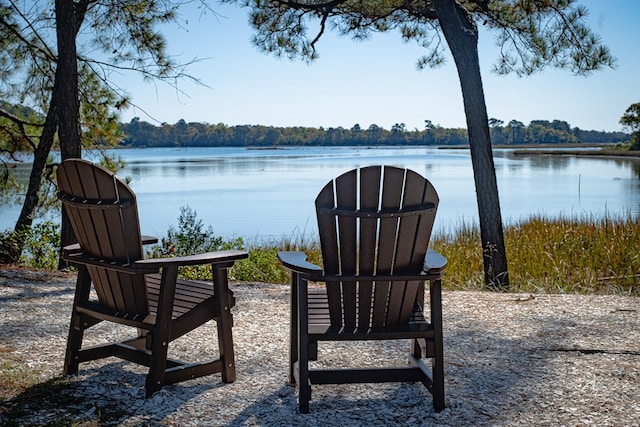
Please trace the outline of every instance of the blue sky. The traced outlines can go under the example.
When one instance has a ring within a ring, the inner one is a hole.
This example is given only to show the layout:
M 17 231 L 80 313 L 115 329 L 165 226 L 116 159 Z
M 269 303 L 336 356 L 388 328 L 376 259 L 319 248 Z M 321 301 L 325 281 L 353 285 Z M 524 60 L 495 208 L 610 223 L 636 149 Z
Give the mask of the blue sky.
M 218 16 L 200 16 L 196 9 L 182 9 L 183 17 L 190 19 L 187 28 L 166 27 L 162 31 L 167 36 L 170 52 L 185 62 L 197 57 L 202 60 L 188 68 L 188 73 L 202 80 L 208 87 L 199 86 L 186 81 L 179 83 L 186 95 L 160 84 L 151 84 L 131 75 L 120 82 L 141 109 L 131 108 L 121 115 L 125 122 L 136 116 L 146 121 L 174 123 L 181 119 L 195 122 L 283 126 L 338 127 L 350 128 L 357 123 L 364 129 L 373 123 L 388 129 L 396 123 L 405 123 L 407 129 L 423 129 L 425 118 L 444 127 L 466 127 L 460 88 L 453 60 L 449 57 L 446 65 L 436 69 L 416 70 L 416 61 L 424 52 L 418 45 L 404 43 L 397 33 L 375 35 L 367 41 L 359 42 L 331 33 L 325 34 L 317 46 L 321 58 L 310 65 L 303 62 L 276 58 L 259 52 L 250 42 L 253 31 L 248 25 L 247 10 L 229 6 L 213 4 Z M 619 119 L 630 104 L 640 101 L 640 2 L 636 0 L 581 0 L 589 10 L 589 24 L 602 38 L 617 59 L 617 67 L 596 72 L 587 77 L 576 77 L 568 71 L 549 69 L 529 77 L 499 76 L 489 72 L 496 57 L 491 33 L 481 33 L 480 56 L 488 114 L 505 122 L 515 119 L 527 124 L 533 119 L 565 120 L 574 128 L 613 131 L 622 130 Z

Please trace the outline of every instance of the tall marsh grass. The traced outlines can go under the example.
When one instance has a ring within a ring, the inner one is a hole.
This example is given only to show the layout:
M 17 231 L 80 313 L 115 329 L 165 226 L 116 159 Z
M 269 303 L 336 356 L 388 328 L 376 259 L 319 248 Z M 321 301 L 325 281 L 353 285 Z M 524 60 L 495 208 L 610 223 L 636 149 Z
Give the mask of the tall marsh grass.
M 511 291 L 526 292 L 600 294 L 615 293 L 639 295 L 640 253 L 640 220 L 630 215 L 615 217 L 608 215 L 602 218 L 589 216 L 577 219 L 561 217 L 552 219 L 535 216 L 530 219 L 505 228 L 505 239 L 509 268 Z M 461 231 L 452 234 L 435 236 L 432 241 L 432 246 L 448 258 L 449 263 L 445 273 L 444 287 L 451 289 L 483 289 L 483 269 L 479 230 L 474 227 L 464 227 Z
M 505 239 L 512 292 L 543 293 L 618 294 L 640 295 L 640 220 L 630 215 L 616 217 L 609 215 L 603 218 L 588 216 L 576 219 L 559 217 L 552 219 L 536 216 L 505 228 Z M 483 255 L 479 230 L 477 226 L 462 224 L 453 232 L 432 236 L 431 246 L 448 258 L 443 284 L 446 289 L 459 290 L 484 290 Z M 288 273 L 277 263 L 276 254 L 277 250 L 300 250 L 307 253 L 309 261 L 321 265 L 320 243 L 307 237 L 256 243 L 249 250 L 249 259 L 241 261 L 234 274 L 238 280 L 257 280 L 266 282 L 285 283 L 289 280 Z
M 510 277 L 511 292 L 526 292 L 600 294 L 610 293 L 640 295 L 640 219 L 630 215 L 616 216 L 550 219 L 537 216 L 504 228 Z M 178 229 L 169 229 L 168 237 L 161 240 L 163 244 L 151 250 L 153 256 L 171 256 L 213 250 L 233 248 L 244 249 L 249 252 L 249 258 L 235 263 L 230 272 L 231 280 L 276 283 L 289 283 L 289 273 L 277 261 L 276 253 L 280 250 L 299 250 L 306 253 L 310 262 L 321 265 L 321 253 L 318 240 L 305 234 L 268 240 L 247 242 L 242 239 L 227 241 L 215 236 L 210 228 L 205 229 L 195 212 L 186 207 L 181 213 Z M 446 289 L 465 290 L 484 289 L 483 258 L 479 229 L 475 226 L 462 224 L 455 231 L 432 236 L 431 246 L 448 258 L 443 284 Z M 38 243 L 29 247 L 22 261 L 24 265 L 39 268 L 54 268 L 57 263 L 56 243 L 45 237 L 35 237 L 31 241 Z M 196 279 L 210 279 L 210 267 L 200 267 L 182 271 L 185 277 Z M 51 229 L 33 229 L 46 237 L 52 235 Z

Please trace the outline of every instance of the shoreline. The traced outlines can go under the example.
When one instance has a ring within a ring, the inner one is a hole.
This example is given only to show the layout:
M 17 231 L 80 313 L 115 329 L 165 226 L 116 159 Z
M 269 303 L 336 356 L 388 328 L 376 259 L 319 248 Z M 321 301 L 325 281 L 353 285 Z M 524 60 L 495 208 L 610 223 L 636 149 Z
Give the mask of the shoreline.
M 514 156 L 564 156 L 587 157 L 610 158 L 619 158 L 633 160 L 640 160 L 640 151 L 605 150 L 565 150 L 561 151 L 547 150 L 530 150 L 518 149 L 513 152 Z
M 513 155 L 517 157 L 532 156 L 565 156 L 611 158 L 611 159 L 618 158 L 634 160 L 640 160 L 640 150 L 636 150 L 632 151 L 619 149 L 611 149 L 617 144 L 603 143 L 588 143 L 586 144 L 527 144 L 505 145 L 493 145 L 491 149 L 506 149 L 513 150 Z M 439 146 L 438 149 L 469 149 L 469 145 L 461 145 L 459 146 Z M 599 147 L 600 150 L 594 149 Z

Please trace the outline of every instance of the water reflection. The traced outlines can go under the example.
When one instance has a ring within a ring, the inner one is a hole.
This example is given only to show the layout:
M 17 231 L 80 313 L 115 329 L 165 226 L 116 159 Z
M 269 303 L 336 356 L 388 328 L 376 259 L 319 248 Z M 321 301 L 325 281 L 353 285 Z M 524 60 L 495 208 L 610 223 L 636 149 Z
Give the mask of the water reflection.
M 313 200 L 324 184 L 330 179 L 354 167 L 377 164 L 387 164 L 411 168 L 429 178 L 437 189 L 441 199 L 436 228 L 441 231 L 456 229 L 463 223 L 477 222 L 477 211 L 474 180 L 469 151 L 461 149 L 407 148 L 315 148 L 251 150 L 237 148 L 213 149 L 163 149 L 121 150 L 116 153 L 128 164 L 119 174 L 131 178 L 131 185 L 138 197 L 143 233 L 163 235 L 170 224 L 175 224 L 181 206 L 191 205 L 207 225 L 212 225 L 216 233 L 227 237 L 264 238 L 316 233 Z M 534 214 L 550 216 L 564 215 L 599 216 L 606 212 L 639 214 L 640 208 L 640 162 L 624 159 L 589 159 L 564 156 L 514 156 L 511 150 L 496 150 L 495 163 L 503 215 L 506 222 L 518 221 Z M 20 209 L 4 205 L 0 217 L 0 229 L 12 226 Z M 18 179 L 28 179 L 28 171 Z
M 640 186 L 640 163 L 636 162 L 635 162 L 631 164 L 631 168 L 633 172 L 636 179 L 639 180 L 639 181 L 636 181 L 636 184 Z

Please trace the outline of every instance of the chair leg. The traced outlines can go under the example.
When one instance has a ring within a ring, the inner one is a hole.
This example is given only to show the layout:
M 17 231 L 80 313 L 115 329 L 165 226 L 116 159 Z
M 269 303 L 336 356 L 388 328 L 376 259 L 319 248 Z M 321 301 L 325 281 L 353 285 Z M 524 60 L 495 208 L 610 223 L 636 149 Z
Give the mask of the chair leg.
M 305 414 L 309 413 L 310 408 L 311 392 L 311 388 L 308 382 L 308 364 L 301 361 L 299 365 L 300 373 L 300 384 L 298 384 L 299 390 L 299 394 L 298 398 L 299 402 L 299 411 L 301 414 Z
M 299 381 L 298 386 L 299 412 L 303 414 L 309 413 L 309 403 L 311 399 L 311 388 L 309 380 L 309 371 L 308 354 L 307 350 L 301 347 L 299 354 L 300 358 L 297 364 L 298 368 L 298 377 Z M 301 342 L 307 340 L 301 337 Z
M 91 281 L 86 265 L 79 265 L 73 306 L 69 329 L 63 374 L 68 375 L 77 373 L 78 369 L 77 352 L 81 349 L 84 332 L 82 317 L 76 310 L 76 306 L 81 303 L 88 300 L 90 291 Z
M 445 407 L 445 385 L 442 352 L 440 352 L 440 356 L 436 355 L 436 356 L 433 360 L 433 403 L 435 411 L 438 412 L 442 411 Z M 438 352 L 436 349 L 436 354 Z
M 445 407 L 445 391 L 444 364 L 443 343 L 442 320 L 441 280 L 432 280 L 430 288 L 431 312 L 431 318 L 434 331 L 434 354 L 432 367 L 433 379 L 433 400 L 434 408 L 437 412 L 442 411 Z
M 177 267 L 163 267 L 158 307 L 156 317 L 156 323 L 152 332 L 151 356 L 149 370 L 146 380 L 146 398 L 151 397 L 152 394 L 160 390 L 164 384 L 164 381 L 168 349 L 174 298 L 178 273 Z
M 307 284 L 304 279 L 299 278 L 298 283 L 298 314 L 297 319 L 298 328 L 297 332 L 298 356 L 298 377 L 299 411 L 304 414 L 309 413 L 309 402 L 311 399 L 311 388 L 309 378 L 309 349 L 308 328 L 308 315 Z
M 214 286 L 214 290 L 218 307 L 219 317 L 216 319 L 217 323 L 218 341 L 220 358 L 223 364 L 222 373 L 222 381 L 228 383 L 234 382 L 236 378 L 235 357 L 233 345 L 232 328 L 233 320 L 231 310 L 230 292 L 228 286 L 228 271 L 226 267 L 215 266 L 212 266 Z
M 298 287 L 299 273 L 295 272 L 292 272 L 291 279 L 290 306 L 290 341 L 289 354 L 290 358 L 289 365 L 289 384 L 295 385 L 296 381 L 294 371 L 294 367 L 299 359 L 298 334 Z
M 77 373 L 79 365 L 76 354 L 81 349 L 84 331 L 81 326 L 81 319 L 79 314 L 74 311 L 70 324 L 65 357 L 65 361 L 63 371 L 63 375 L 69 375 Z

